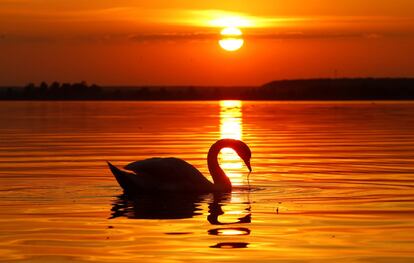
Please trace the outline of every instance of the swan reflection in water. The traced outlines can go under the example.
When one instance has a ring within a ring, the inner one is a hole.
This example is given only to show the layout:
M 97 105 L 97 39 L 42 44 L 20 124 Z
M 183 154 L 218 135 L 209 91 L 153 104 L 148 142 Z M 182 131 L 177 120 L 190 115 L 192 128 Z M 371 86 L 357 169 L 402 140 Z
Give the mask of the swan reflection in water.
M 202 215 L 201 203 L 206 202 L 213 196 L 213 201 L 209 203 L 209 214 L 207 218 L 208 222 L 213 225 L 225 225 L 243 223 L 250 223 L 251 221 L 250 206 L 244 210 L 248 212 L 245 216 L 238 218 L 237 222 L 225 223 L 219 222 L 219 216 L 224 214 L 222 207 L 231 201 L 231 194 L 220 194 L 218 193 L 213 195 L 208 194 L 204 195 L 174 194 L 145 195 L 130 197 L 124 194 L 117 196 L 112 205 L 111 214 L 110 219 L 121 217 L 125 217 L 131 219 L 180 219 L 191 218 L 198 215 Z
M 176 194 L 145 195 L 137 195 L 131 198 L 124 194 L 117 196 L 117 197 L 112 206 L 110 220 L 119 217 L 125 217 L 131 219 L 181 219 L 190 218 L 202 214 L 199 203 L 205 200 L 206 196 L 204 195 Z
M 150 219 L 165 220 L 190 218 L 202 215 L 201 203 L 208 202 L 208 212 L 207 221 L 212 225 L 221 227 L 208 230 L 208 235 L 223 236 L 243 236 L 250 235 L 250 229 L 243 227 L 231 227 L 232 225 L 241 224 L 247 224 L 251 223 L 251 210 L 249 201 L 241 204 L 249 206 L 242 211 L 238 211 L 243 215 L 232 221 L 223 223 L 220 219 L 221 215 L 225 218 L 226 214 L 222 208 L 230 204 L 231 198 L 231 194 L 217 194 L 198 195 L 178 194 L 147 195 L 135 196 L 131 198 L 124 194 L 117 196 L 112 205 L 111 214 L 110 219 L 125 217 L 131 219 Z M 241 242 L 224 242 L 209 246 L 212 248 L 246 248 L 249 243 Z
M 222 236 L 228 236 L 226 237 L 235 236 L 245 236 L 250 235 L 250 229 L 245 227 L 231 227 L 231 225 L 242 224 L 251 224 L 251 209 L 250 202 L 244 202 L 248 207 L 244 209 L 243 214 L 246 215 L 239 217 L 234 221 L 228 222 L 223 222 L 219 220 L 219 216 L 226 215 L 222 208 L 226 205 L 223 203 L 227 200 L 222 198 L 224 196 L 215 196 L 213 203 L 209 203 L 209 214 L 207 217 L 208 222 L 212 225 L 221 226 L 220 228 L 209 229 L 208 233 L 209 235 Z M 209 247 L 212 248 L 223 248 L 227 249 L 234 248 L 247 248 L 249 243 L 243 242 L 221 242 Z

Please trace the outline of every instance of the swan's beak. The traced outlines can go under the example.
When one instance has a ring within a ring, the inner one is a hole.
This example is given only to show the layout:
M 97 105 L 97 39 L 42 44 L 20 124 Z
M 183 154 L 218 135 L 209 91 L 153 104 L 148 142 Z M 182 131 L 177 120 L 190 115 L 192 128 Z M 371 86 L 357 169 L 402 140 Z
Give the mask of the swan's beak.
M 251 163 L 250 165 L 250 160 L 246 160 L 248 161 L 245 161 L 245 163 L 249 170 L 249 172 L 252 172 Z

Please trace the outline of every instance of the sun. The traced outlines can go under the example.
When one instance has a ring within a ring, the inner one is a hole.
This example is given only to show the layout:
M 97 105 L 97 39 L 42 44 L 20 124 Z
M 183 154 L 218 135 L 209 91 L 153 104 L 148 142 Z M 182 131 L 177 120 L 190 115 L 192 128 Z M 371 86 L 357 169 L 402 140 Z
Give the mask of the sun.
M 239 28 L 235 27 L 225 27 L 219 34 L 223 37 L 219 40 L 219 44 L 221 48 L 227 51 L 232 52 L 239 50 L 244 44 L 244 40 L 242 37 L 242 32 Z
M 219 44 L 221 47 L 222 48 L 227 51 L 232 52 L 239 50 L 244 44 L 244 40 L 242 39 L 232 39 L 227 38 L 219 40 Z
M 241 36 L 242 34 L 241 30 L 239 28 L 235 27 L 227 27 L 225 28 L 219 33 L 223 36 Z

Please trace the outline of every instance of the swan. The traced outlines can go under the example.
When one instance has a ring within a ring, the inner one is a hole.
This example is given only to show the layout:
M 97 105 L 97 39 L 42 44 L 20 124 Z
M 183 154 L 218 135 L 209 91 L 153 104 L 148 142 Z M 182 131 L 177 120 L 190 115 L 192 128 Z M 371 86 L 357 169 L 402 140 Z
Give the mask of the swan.
M 174 158 L 152 158 L 133 162 L 125 166 L 123 171 L 107 161 L 108 165 L 119 184 L 127 195 L 131 195 L 151 192 L 185 192 L 200 193 L 223 192 L 231 192 L 232 188 L 231 182 L 219 165 L 218 158 L 219 151 L 224 148 L 230 148 L 234 150 L 246 165 L 250 172 L 252 171 L 250 163 L 251 155 L 251 150 L 244 142 L 234 139 L 221 139 L 214 143 L 209 150 L 207 158 L 208 168 L 214 183 L 205 178 L 202 173 L 193 166 L 182 159 Z

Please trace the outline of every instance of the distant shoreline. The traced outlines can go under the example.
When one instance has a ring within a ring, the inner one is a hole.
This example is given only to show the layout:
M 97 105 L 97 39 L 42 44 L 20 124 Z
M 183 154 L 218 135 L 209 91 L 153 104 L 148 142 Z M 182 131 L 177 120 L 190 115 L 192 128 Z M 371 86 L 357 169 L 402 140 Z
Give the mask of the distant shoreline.
M 73 83 L 62 83 L 54 82 L 50 84 L 43 82 L 38 85 L 29 84 L 24 87 L 0 87 L 0 100 L 5 101 L 130 101 L 201 101 L 224 100 L 269 101 L 357 101 L 363 100 L 368 101 L 376 100 L 380 101 L 393 100 L 414 100 L 414 78 L 343 78 L 339 79 L 306 79 L 273 81 L 261 86 L 253 87 L 246 86 L 242 87 L 218 87 L 196 86 L 147 86 L 125 87 L 103 87 L 96 85 L 89 85 L 85 82 Z

